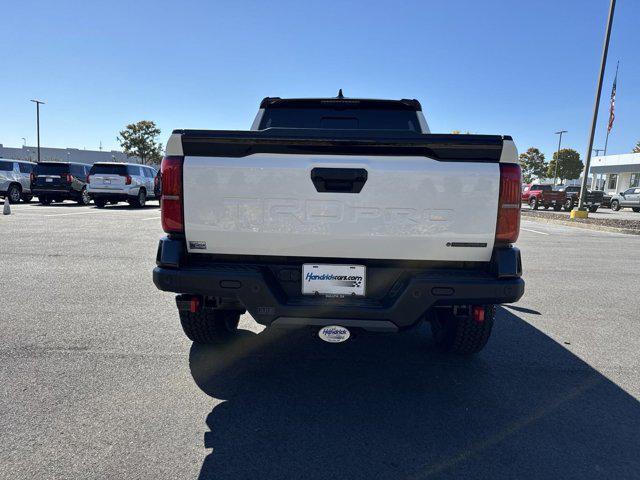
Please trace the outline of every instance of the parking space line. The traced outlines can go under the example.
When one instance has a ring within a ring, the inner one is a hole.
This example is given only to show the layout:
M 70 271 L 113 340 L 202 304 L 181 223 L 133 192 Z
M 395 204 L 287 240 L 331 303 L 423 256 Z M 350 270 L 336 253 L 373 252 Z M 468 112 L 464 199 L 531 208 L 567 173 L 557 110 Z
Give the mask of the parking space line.
M 521 230 L 538 234 L 545 235 L 550 235 L 550 233 L 540 231 L 526 228 L 521 227 Z

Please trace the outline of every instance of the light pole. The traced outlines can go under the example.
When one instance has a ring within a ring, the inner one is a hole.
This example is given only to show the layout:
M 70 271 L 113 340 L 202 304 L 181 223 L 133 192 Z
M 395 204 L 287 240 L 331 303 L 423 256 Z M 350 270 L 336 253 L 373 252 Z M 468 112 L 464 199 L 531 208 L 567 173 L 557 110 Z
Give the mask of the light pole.
M 558 135 L 559 135 L 559 140 L 558 145 L 557 156 L 555 164 L 554 183 L 555 186 L 558 173 L 558 166 L 560 159 L 560 154 L 562 135 L 568 131 L 566 130 L 562 130 L 554 133 Z
M 25 137 L 21 137 L 23 141 L 23 147 L 26 146 L 26 139 Z
M 40 131 L 39 112 L 39 108 L 40 104 L 44 104 L 45 102 L 38 100 L 34 99 L 30 100 L 35 103 L 36 103 L 37 117 L 37 162 L 40 162 Z
M 579 200 L 577 209 L 574 209 L 571 214 L 572 218 L 577 217 L 587 218 L 588 214 L 584 208 L 584 203 L 587 187 L 587 178 L 589 171 L 595 131 L 602 86 L 605 70 L 611 31 L 613 20 L 616 0 L 611 0 L 610 5 L 606 30 L 602 54 L 601 64 L 593 113 L 592 124 L 590 133 L 586 159 L 584 168 Z

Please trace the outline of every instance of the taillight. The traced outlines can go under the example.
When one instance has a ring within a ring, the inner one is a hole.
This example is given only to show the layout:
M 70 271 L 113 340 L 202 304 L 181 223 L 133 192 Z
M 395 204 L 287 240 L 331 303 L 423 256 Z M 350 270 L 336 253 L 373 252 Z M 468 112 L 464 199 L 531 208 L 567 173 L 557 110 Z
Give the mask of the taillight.
M 162 161 L 161 166 L 162 187 L 161 206 L 161 221 L 163 230 L 168 233 L 184 233 L 183 205 L 182 190 L 182 175 L 184 156 L 165 156 Z
M 517 239 L 519 235 L 521 198 L 520 190 L 521 186 L 521 170 L 519 164 L 501 164 L 499 165 L 500 171 L 500 185 L 495 240 L 495 244 L 507 244 L 514 243 Z
M 30 181 L 31 183 L 35 183 L 36 181 L 36 177 L 35 173 L 31 172 L 30 175 Z
M 67 173 L 66 176 L 66 182 L 71 183 L 72 183 L 74 179 L 73 175 L 72 175 L 69 173 Z
M 87 175 L 86 178 L 86 183 L 89 184 L 90 184 L 90 175 Z
M 130 175 L 126 175 L 125 179 L 125 183 L 126 185 L 130 185 L 132 182 L 132 177 Z

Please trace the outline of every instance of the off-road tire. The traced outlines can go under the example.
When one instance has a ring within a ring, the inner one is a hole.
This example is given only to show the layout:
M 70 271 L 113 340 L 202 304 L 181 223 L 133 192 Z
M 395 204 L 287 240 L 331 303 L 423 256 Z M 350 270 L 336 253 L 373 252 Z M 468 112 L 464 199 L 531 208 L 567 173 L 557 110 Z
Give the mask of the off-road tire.
M 187 337 L 195 343 L 204 344 L 213 344 L 220 343 L 230 338 L 237 330 L 240 316 L 240 312 L 233 310 L 216 310 L 205 308 L 197 312 L 193 313 L 189 311 L 179 311 L 180 319 L 183 330 Z
M 429 316 L 433 336 L 437 347 L 442 351 L 462 355 L 471 355 L 479 352 L 485 347 L 491 334 L 495 316 L 496 309 L 495 305 L 485 305 L 485 317 L 484 321 L 480 322 L 475 321 L 471 315 L 455 316 L 452 309 L 434 309 Z

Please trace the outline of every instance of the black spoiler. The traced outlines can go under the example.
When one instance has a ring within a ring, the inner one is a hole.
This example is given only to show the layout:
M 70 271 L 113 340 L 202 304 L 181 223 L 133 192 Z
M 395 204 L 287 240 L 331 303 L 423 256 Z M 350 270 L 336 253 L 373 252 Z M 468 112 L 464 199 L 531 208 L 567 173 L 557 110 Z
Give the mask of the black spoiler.
M 423 156 L 444 161 L 499 162 L 504 141 L 511 140 L 511 136 L 456 134 L 423 134 L 393 130 L 341 130 L 270 128 L 265 130 L 251 131 L 176 130 L 172 133 L 181 135 L 184 156 L 242 157 L 258 153 L 346 155 L 370 155 Z

